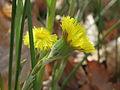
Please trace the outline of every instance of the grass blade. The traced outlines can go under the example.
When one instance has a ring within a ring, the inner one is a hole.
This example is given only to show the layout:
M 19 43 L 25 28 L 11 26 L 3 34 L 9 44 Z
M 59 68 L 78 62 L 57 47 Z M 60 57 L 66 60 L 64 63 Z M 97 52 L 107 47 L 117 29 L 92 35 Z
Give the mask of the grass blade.
M 103 16 L 105 12 L 109 9 L 111 8 L 109 7 L 111 7 L 118 1 L 116 0 L 111 0 L 105 8 L 101 11 L 100 15 Z M 98 15 L 95 19 L 95 22 L 88 26 L 87 29 L 88 29 L 93 25 L 99 20 L 99 16 Z
M 26 2 L 27 0 L 25 2 L 25 4 L 23 12 L 22 20 L 20 33 L 19 44 L 18 49 L 17 62 L 16 67 L 17 65 L 16 69 L 15 82 L 15 86 L 14 90 L 18 90 L 18 80 L 20 72 L 20 66 L 21 52 L 22 46 L 23 34 L 24 24 L 26 15 L 26 11 L 27 7 L 26 6 Z
M 69 14 L 72 18 L 74 15 L 74 13 L 76 0 L 71 0 L 70 3 Z
M 22 0 L 18 0 L 17 8 L 16 9 L 16 13 L 15 24 L 16 38 L 16 55 L 19 55 L 17 54 L 18 50 L 19 40 L 21 27 L 22 16 L 23 12 L 23 1 Z
M 80 22 L 83 16 L 85 10 L 89 3 L 89 0 L 84 0 L 83 3 L 83 7 L 79 9 L 77 14 L 76 18 L 78 21 L 79 22 Z
M 32 25 L 32 21 L 31 8 L 30 0 L 27 0 L 27 9 L 28 23 L 28 30 L 29 34 L 30 46 L 30 51 L 31 57 L 31 61 L 32 69 L 34 67 L 37 62 L 35 59 L 35 53 L 34 49 L 33 36 Z
M 14 47 L 13 49 L 14 45 L 14 33 L 15 21 L 16 7 L 16 0 L 13 0 L 12 5 L 12 16 L 11 27 L 10 40 L 10 45 L 9 58 L 9 68 L 8 72 L 9 70 L 8 75 L 8 89 L 11 90 L 11 86 L 12 76 L 12 65 L 13 59 L 13 55 Z
M 23 12 L 23 1 L 22 0 L 18 0 L 16 10 L 15 24 L 15 25 L 16 39 L 15 37 L 16 40 L 16 61 L 18 56 L 17 55 L 18 55 L 18 51 L 19 41 L 20 35 L 21 25 Z M 18 84 L 18 90 L 20 90 L 20 79 L 19 77 Z M 17 65 L 17 63 L 15 64 Z M 16 67 L 17 67 L 18 66 L 16 66 Z M 21 72 L 21 71 L 20 70 L 20 72 Z

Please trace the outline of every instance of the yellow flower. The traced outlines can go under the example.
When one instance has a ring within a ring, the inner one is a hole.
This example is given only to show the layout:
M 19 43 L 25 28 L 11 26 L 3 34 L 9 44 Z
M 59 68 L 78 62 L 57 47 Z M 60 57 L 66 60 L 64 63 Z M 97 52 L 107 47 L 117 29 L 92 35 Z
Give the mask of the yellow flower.
M 90 42 L 88 37 L 87 37 L 85 29 L 84 29 L 80 23 L 77 23 L 77 20 L 73 19 L 75 18 L 70 18 L 68 15 L 66 18 L 65 16 L 62 20 L 62 26 L 61 24 L 63 32 L 63 37 L 65 37 L 67 42 L 69 43 L 69 45 L 75 49 L 80 50 L 78 51 L 89 52 L 94 52 L 95 50 L 91 42 Z
M 57 40 L 57 36 L 55 35 L 56 34 L 52 35 L 48 32 L 49 31 L 44 28 L 38 28 L 34 27 L 33 29 L 33 33 L 34 47 L 39 50 L 47 50 L 51 49 L 51 48 L 53 45 Z M 29 48 L 30 46 L 29 39 L 29 35 L 27 31 L 26 36 L 25 34 L 23 41 L 24 39 L 24 45 L 28 45 Z

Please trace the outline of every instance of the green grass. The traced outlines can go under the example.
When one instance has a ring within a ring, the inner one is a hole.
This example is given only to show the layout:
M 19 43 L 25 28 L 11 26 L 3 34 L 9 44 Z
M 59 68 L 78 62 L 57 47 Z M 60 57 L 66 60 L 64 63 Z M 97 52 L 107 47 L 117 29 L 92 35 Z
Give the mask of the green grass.
M 15 22 L 16 8 L 16 0 L 13 0 L 12 5 L 12 17 L 11 26 L 10 39 L 10 45 L 9 58 L 9 64 L 8 77 L 8 89 L 11 90 L 11 86 L 12 82 L 11 84 L 12 80 L 12 67 L 13 59 L 14 45 L 14 38 L 15 34 L 14 36 L 15 30 Z

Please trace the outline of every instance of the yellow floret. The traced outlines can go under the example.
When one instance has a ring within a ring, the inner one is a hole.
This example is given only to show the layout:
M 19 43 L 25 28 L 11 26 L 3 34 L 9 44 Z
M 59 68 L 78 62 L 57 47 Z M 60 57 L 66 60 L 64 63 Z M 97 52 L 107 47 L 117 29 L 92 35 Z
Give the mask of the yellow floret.
M 73 18 L 71 18 L 68 16 L 66 17 L 64 17 L 62 21 L 62 26 L 61 24 L 62 28 L 64 37 L 66 37 L 66 39 L 70 46 L 74 48 L 75 49 L 80 50 L 78 51 L 89 52 L 94 52 L 95 50 L 93 44 L 90 42 L 88 37 L 87 37 L 85 29 L 84 29 L 80 23 L 76 23 L 78 22 Z
M 49 31 L 44 28 L 36 28 L 34 27 L 33 29 L 33 33 L 34 47 L 39 50 L 47 50 L 51 49 L 51 48 L 56 41 L 57 40 L 57 36 L 55 34 L 53 35 L 48 32 Z M 30 46 L 29 39 L 29 35 L 27 31 L 26 36 L 25 34 L 23 41 L 24 39 L 24 45 L 28 45 L 29 48 Z

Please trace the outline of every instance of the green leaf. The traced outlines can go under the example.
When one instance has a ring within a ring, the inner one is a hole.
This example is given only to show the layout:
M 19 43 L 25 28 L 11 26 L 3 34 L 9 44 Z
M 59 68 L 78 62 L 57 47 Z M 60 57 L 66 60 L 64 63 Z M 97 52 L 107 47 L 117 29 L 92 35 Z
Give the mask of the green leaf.
M 18 51 L 17 55 L 18 54 L 17 56 L 16 54 L 16 61 L 17 59 L 16 68 L 15 82 L 15 86 L 14 90 L 18 90 L 19 88 L 18 89 L 19 85 L 19 81 L 18 83 L 19 79 L 20 71 L 20 66 L 21 54 L 22 48 L 23 34 L 24 26 L 26 15 L 26 13 L 27 7 L 25 2 L 24 11 L 23 9 L 23 14 L 21 24 L 21 28 L 19 38 Z M 25 0 L 27 1 L 29 0 Z
M 15 21 L 15 25 L 16 39 L 16 55 L 19 55 L 18 54 L 18 50 L 19 40 L 21 27 L 22 18 L 23 12 L 23 4 L 22 0 L 18 0 L 17 8 L 16 9 L 16 14 Z M 16 57 L 17 57 L 18 56 L 16 56 Z

